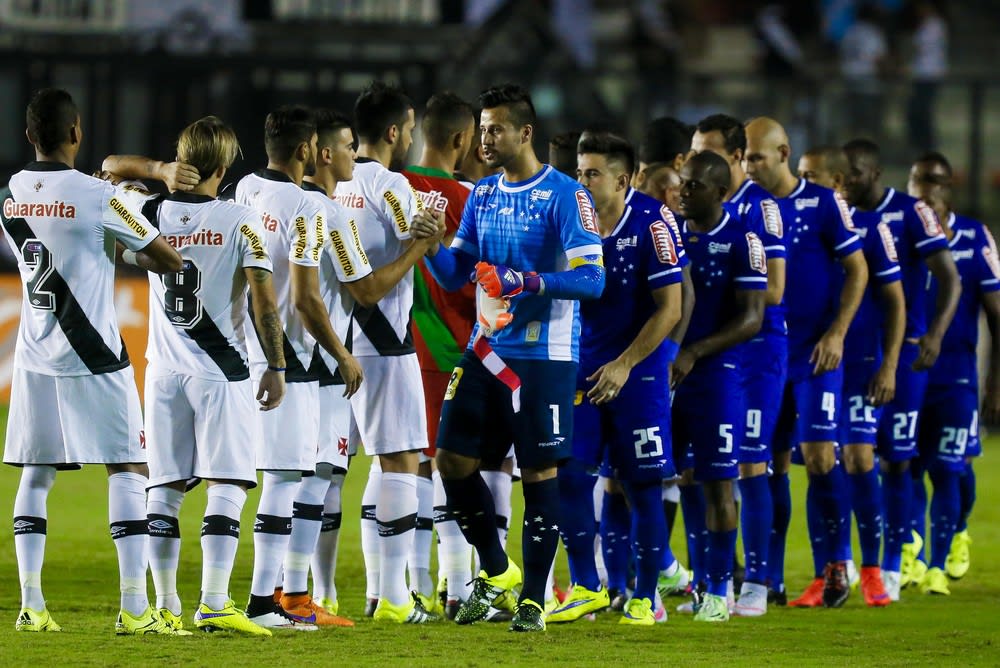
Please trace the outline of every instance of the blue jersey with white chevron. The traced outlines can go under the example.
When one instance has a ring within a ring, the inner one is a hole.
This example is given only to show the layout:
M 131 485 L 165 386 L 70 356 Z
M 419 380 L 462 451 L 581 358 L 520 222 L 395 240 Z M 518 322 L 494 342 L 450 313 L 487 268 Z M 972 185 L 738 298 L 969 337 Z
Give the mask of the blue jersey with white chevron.
M 627 206 L 620 220 L 610 235 L 602 240 L 606 273 L 605 289 L 600 299 L 581 302 L 582 332 L 580 344 L 580 376 L 587 377 L 600 366 L 616 358 L 630 345 L 656 309 L 651 291 L 682 281 L 682 270 L 689 262 L 679 238 L 680 230 L 675 218 L 667 208 L 654 199 L 652 204 L 640 198 L 631 198 L 635 206 Z M 660 346 L 640 364 L 661 367 L 664 372 L 668 363 Z
M 854 210 L 853 218 L 856 226 L 871 229 L 881 223 L 886 223 L 892 232 L 901 271 L 907 312 L 906 338 L 916 339 L 926 333 L 929 301 L 927 287 L 930 274 L 925 262 L 926 257 L 947 248 L 947 242 L 935 213 L 928 205 L 906 194 L 888 187 L 878 205 L 871 211 Z
M 786 249 L 783 223 L 780 210 L 771 194 L 750 179 L 746 179 L 729 200 L 723 204 L 724 209 L 734 216 L 741 219 L 762 241 L 768 259 L 786 259 Z M 767 337 L 772 336 L 785 337 L 787 333 L 784 301 L 783 303 L 765 306 L 764 319 L 759 336 Z
M 548 165 L 543 165 L 542 170 L 525 181 L 510 183 L 501 175 L 492 175 L 479 181 L 468 199 L 452 247 L 485 262 L 507 266 L 521 272 L 562 272 L 584 263 L 601 263 L 602 247 L 590 194 L 580 184 Z M 492 347 L 502 358 L 578 361 L 580 328 L 579 303 L 574 300 L 555 300 L 547 296 L 526 293 L 512 299 L 510 312 L 514 315 L 511 324 L 489 338 Z M 478 324 L 471 338 L 478 334 Z
M 722 220 L 709 232 L 694 232 L 685 221 L 682 231 L 682 240 L 691 265 L 691 276 L 695 291 L 695 305 L 684 341 L 686 345 L 705 338 L 720 330 L 737 313 L 736 292 L 744 290 L 767 290 L 766 255 L 761 241 L 744 223 L 727 212 L 723 212 Z M 735 346 L 709 359 L 739 364 L 743 346 Z M 704 368 L 707 362 L 701 359 L 695 368 Z
M 839 310 L 844 272 L 839 260 L 861 249 L 861 242 L 851 223 L 851 217 L 846 202 L 832 190 L 800 179 L 796 188 L 787 196 L 776 200 L 781 211 L 787 247 L 785 300 L 788 329 L 789 361 L 790 374 L 800 372 L 806 367 L 814 347 L 833 322 Z
M 863 362 L 879 365 L 882 359 L 883 325 L 883 312 L 879 307 L 878 289 L 882 286 L 901 280 L 901 273 L 897 259 L 897 254 L 891 232 L 887 224 L 881 223 L 872 230 L 861 227 L 857 227 L 857 233 L 862 239 L 863 250 L 868 267 L 869 281 L 858 309 L 845 337 L 843 358 L 845 365 Z
M 1000 259 L 992 236 L 986 227 L 979 221 L 952 213 L 945 224 L 955 233 L 948 245 L 961 279 L 962 292 L 955 315 L 942 341 L 940 357 L 930 371 L 930 385 L 968 384 L 978 388 L 976 356 L 981 305 L 985 294 L 1000 290 Z M 933 304 L 937 294 L 937 283 L 932 277 L 928 294 L 928 301 Z

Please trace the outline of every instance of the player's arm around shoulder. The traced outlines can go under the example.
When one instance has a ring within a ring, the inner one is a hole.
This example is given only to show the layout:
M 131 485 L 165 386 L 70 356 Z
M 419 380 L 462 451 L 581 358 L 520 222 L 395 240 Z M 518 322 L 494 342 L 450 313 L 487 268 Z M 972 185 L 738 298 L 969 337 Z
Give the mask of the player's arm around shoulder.
M 102 178 L 104 173 L 117 177 L 129 179 L 150 179 L 162 181 L 170 191 L 187 191 L 197 186 L 202 179 L 196 167 L 177 161 L 168 163 L 137 155 L 110 155 L 102 163 Z
M 179 271 L 182 267 L 182 257 L 167 242 L 142 214 L 132 201 L 116 187 L 109 183 L 105 185 L 105 202 L 102 227 L 116 238 L 116 260 L 159 274 Z

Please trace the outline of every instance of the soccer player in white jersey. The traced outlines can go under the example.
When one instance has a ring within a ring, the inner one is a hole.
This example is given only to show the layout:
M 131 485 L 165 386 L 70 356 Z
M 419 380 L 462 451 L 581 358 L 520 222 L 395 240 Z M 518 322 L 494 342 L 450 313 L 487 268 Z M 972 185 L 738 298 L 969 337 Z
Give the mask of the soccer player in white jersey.
M 4 235 L 17 260 L 24 291 L 14 361 L 10 408 L 3 462 L 23 468 L 14 506 L 14 539 L 22 596 L 21 610 L 14 627 L 20 631 L 59 631 L 46 606 L 41 587 L 47 523 L 47 497 L 59 469 L 74 469 L 83 464 L 105 464 L 108 473 L 110 530 L 118 553 L 122 607 L 115 626 L 118 634 L 174 634 L 150 605 L 146 595 L 147 537 L 145 494 L 148 472 L 141 431 L 141 413 L 132 368 L 118 330 L 114 307 L 114 256 L 116 241 L 124 246 L 124 261 L 157 272 L 178 271 L 182 259 L 114 186 L 73 169 L 82 138 L 80 115 L 70 95 L 61 89 L 44 89 L 35 94 L 27 108 L 27 135 L 37 158 L 14 176 L 0 194 Z
M 322 294 L 336 332 L 343 340 L 348 341 L 355 303 L 369 309 L 397 285 L 437 239 L 431 238 L 411 243 L 399 257 L 373 271 L 364 248 L 354 218 L 348 210 L 332 198 L 339 182 L 352 180 L 354 169 L 354 137 L 350 119 L 332 109 L 315 110 L 318 142 L 315 176 L 305 176 L 303 188 L 325 208 L 330 244 L 325 248 L 320 265 Z M 341 521 L 340 494 L 350 455 L 354 454 L 356 443 L 349 443 L 351 405 L 340 390 L 344 380 L 330 370 L 337 366 L 328 353 L 318 349 L 321 359 L 315 365 L 320 375 L 321 426 L 316 475 L 303 479 L 297 500 L 301 503 L 323 506 L 323 526 L 313 543 L 316 547 L 312 560 L 315 599 L 320 606 L 336 613 L 339 606 L 334 583 L 337 532 Z M 285 564 L 285 591 L 299 591 L 306 585 L 307 567 L 302 561 L 293 561 L 291 548 Z M 300 554 L 309 556 L 304 543 Z M 293 524 L 293 537 L 298 532 Z
M 362 381 L 362 370 L 334 330 L 319 288 L 319 265 L 327 239 L 326 210 L 300 188 L 303 176 L 315 168 L 317 129 L 311 112 L 303 107 L 282 107 L 269 114 L 265 122 L 265 149 L 268 155 L 268 167 L 245 177 L 237 184 L 235 200 L 253 207 L 262 218 L 266 245 L 274 264 L 273 279 L 284 329 L 287 393 L 280 407 L 261 416 L 264 437 L 257 453 L 257 469 L 264 471 L 261 497 L 256 518 L 254 570 L 247 613 L 251 620 L 264 626 L 289 627 L 289 620 L 300 628 L 338 624 L 333 615 L 309 600 L 301 611 L 288 596 L 275 596 L 281 566 L 289 545 L 300 545 L 294 529 L 320 525 L 323 506 L 300 503 L 296 498 L 302 473 L 314 473 L 319 439 L 319 381 L 311 368 L 316 342 L 331 354 L 345 382 L 345 397 L 355 393 Z M 248 335 L 252 376 L 259 377 L 268 366 L 258 342 Z M 313 548 L 307 548 L 306 565 Z
M 410 592 L 406 582 L 407 560 L 414 537 L 417 514 L 417 474 L 421 451 L 428 446 L 421 376 L 410 329 L 410 313 L 413 302 L 413 273 L 410 269 L 375 305 L 355 307 L 354 351 L 362 365 L 367 381 L 352 401 L 353 414 L 358 433 L 369 455 L 377 455 L 361 505 L 373 506 L 378 535 L 373 541 L 371 515 L 362 514 L 362 539 L 368 577 L 366 614 L 372 614 L 377 621 L 418 624 L 433 618 Z M 437 218 L 425 211 L 405 177 L 388 168 L 402 162 L 409 148 L 414 121 L 413 105 L 399 89 L 376 81 L 363 91 L 355 103 L 355 121 L 360 143 L 352 180 L 338 184 L 335 198 L 351 212 L 360 232 L 361 242 L 373 267 L 377 269 L 397 259 L 409 243 L 411 225 L 418 219 L 438 230 Z
M 256 393 L 263 411 L 278 407 L 284 395 L 284 372 L 274 370 L 285 366 L 281 326 L 271 276 L 271 261 L 264 246 L 260 216 L 248 207 L 216 199 L 219 185 L 240 149 L 235 132 L 213 115 L 194 122 L 181 132 L 177 145 L 177 164 L 195 168 L 201 181 L 186 192 L 175 191 L 167 197 L 147 196 L 141 211 L 183 257 L 183 270 L 158 277 L 150 274 L 150 329 L 145 394 L 147 444 L 150 456 L 150 487 L 147 504 L 150 536 L 150 560 L 160 616 L 176 629 L 183 628 L 176 579 L 180 547 L 179 511 L 189 479 L 206 480 L 208 500 L 201 528 L 203 560 L 201 600 L 194 617 L 196 627 L 270 637 L 271 631 L 249 621 L 229 597 L 229 582 L 239 540 L 240 516 L 249 488 L 255 486 L 254 441 L 260 438 L 243 330 L 249 291 L 260 342 L 271 369 L 263 373 Z M 141 176 L 149 162 L 142 157 L 110 156 L 103 168 L 115 176 Z

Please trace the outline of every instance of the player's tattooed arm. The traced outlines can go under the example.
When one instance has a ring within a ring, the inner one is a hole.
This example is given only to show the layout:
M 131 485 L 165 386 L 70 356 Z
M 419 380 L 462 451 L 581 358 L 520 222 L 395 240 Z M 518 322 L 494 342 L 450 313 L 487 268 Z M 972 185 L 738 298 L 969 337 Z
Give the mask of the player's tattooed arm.
M 142 156 L 130 155 L 112 155 L 105 158 L 101 170 L 116 176 L 137 179 L 149 179 L 162 181 L 172 191 L 179 190 L 184 191 L 191 190 L 201 181 L 201 177 L 196 167 L 180 162 L 173 162 L 167 163 Z
M 951 253 L 948 249 L 943 249 L 926 257 L 925 261 L 938 286 L 936 303 L 933 317 L 928 325 L 927 331 L 919 340 L 919 356 L 912 366 L 916 370 L 929 369 L 935 362 L 940 352 L 941 343 L 957 309 L 961 293 L 961 281 Z
M 982 410 L 982 421 L 996 424 L 1000 419 L 1000 292 L 994 291 L 980 295 L 990 333 L 990 354 L 987 379 Z
M 268 366 L 260 381 L 256 397 L 263 411 L 274 409 L 281 403 L 285 392 L 284 368 L 286 363 L 283 344 L 284 340 L 283 327 L 278 313 L 277 304 L 270 271 L 257 267 L 249 267 L 244 269 L 249 286 L 254 323 Z
M 842 258 L 841 261 L 845 274 L 840 296 L 839 308 L 833 322 L 814 347 L 809 362 L 814 365 L 814 374 L 820 374 L 837 368 L 842 361 L 844 339 L 863 297 L 868 281 L 868 267 L 863 252 L 859 249 Z

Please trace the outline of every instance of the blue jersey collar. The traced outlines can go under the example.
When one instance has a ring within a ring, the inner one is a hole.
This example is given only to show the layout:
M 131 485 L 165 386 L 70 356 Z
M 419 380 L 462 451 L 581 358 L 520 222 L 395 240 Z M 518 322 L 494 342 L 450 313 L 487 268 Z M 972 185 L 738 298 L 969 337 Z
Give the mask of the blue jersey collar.
M 894 196 L 896 191 L 892 187 L 888 187 L 885 192 L 882 199 L 879 204 L 875 209 L 876 212 L 881 212 L 890 202 Z
M 723 215 L 718 225 L 715 228 L 703 234 L 713 236 L 723 229 L 730 220 L 730 216 L 727 211 L 723 210 Z M 683 229 L 684 234 L 689 233 L 687 221 L 685 218 Z M 689 232 L 697 234 L 696 232 Z

